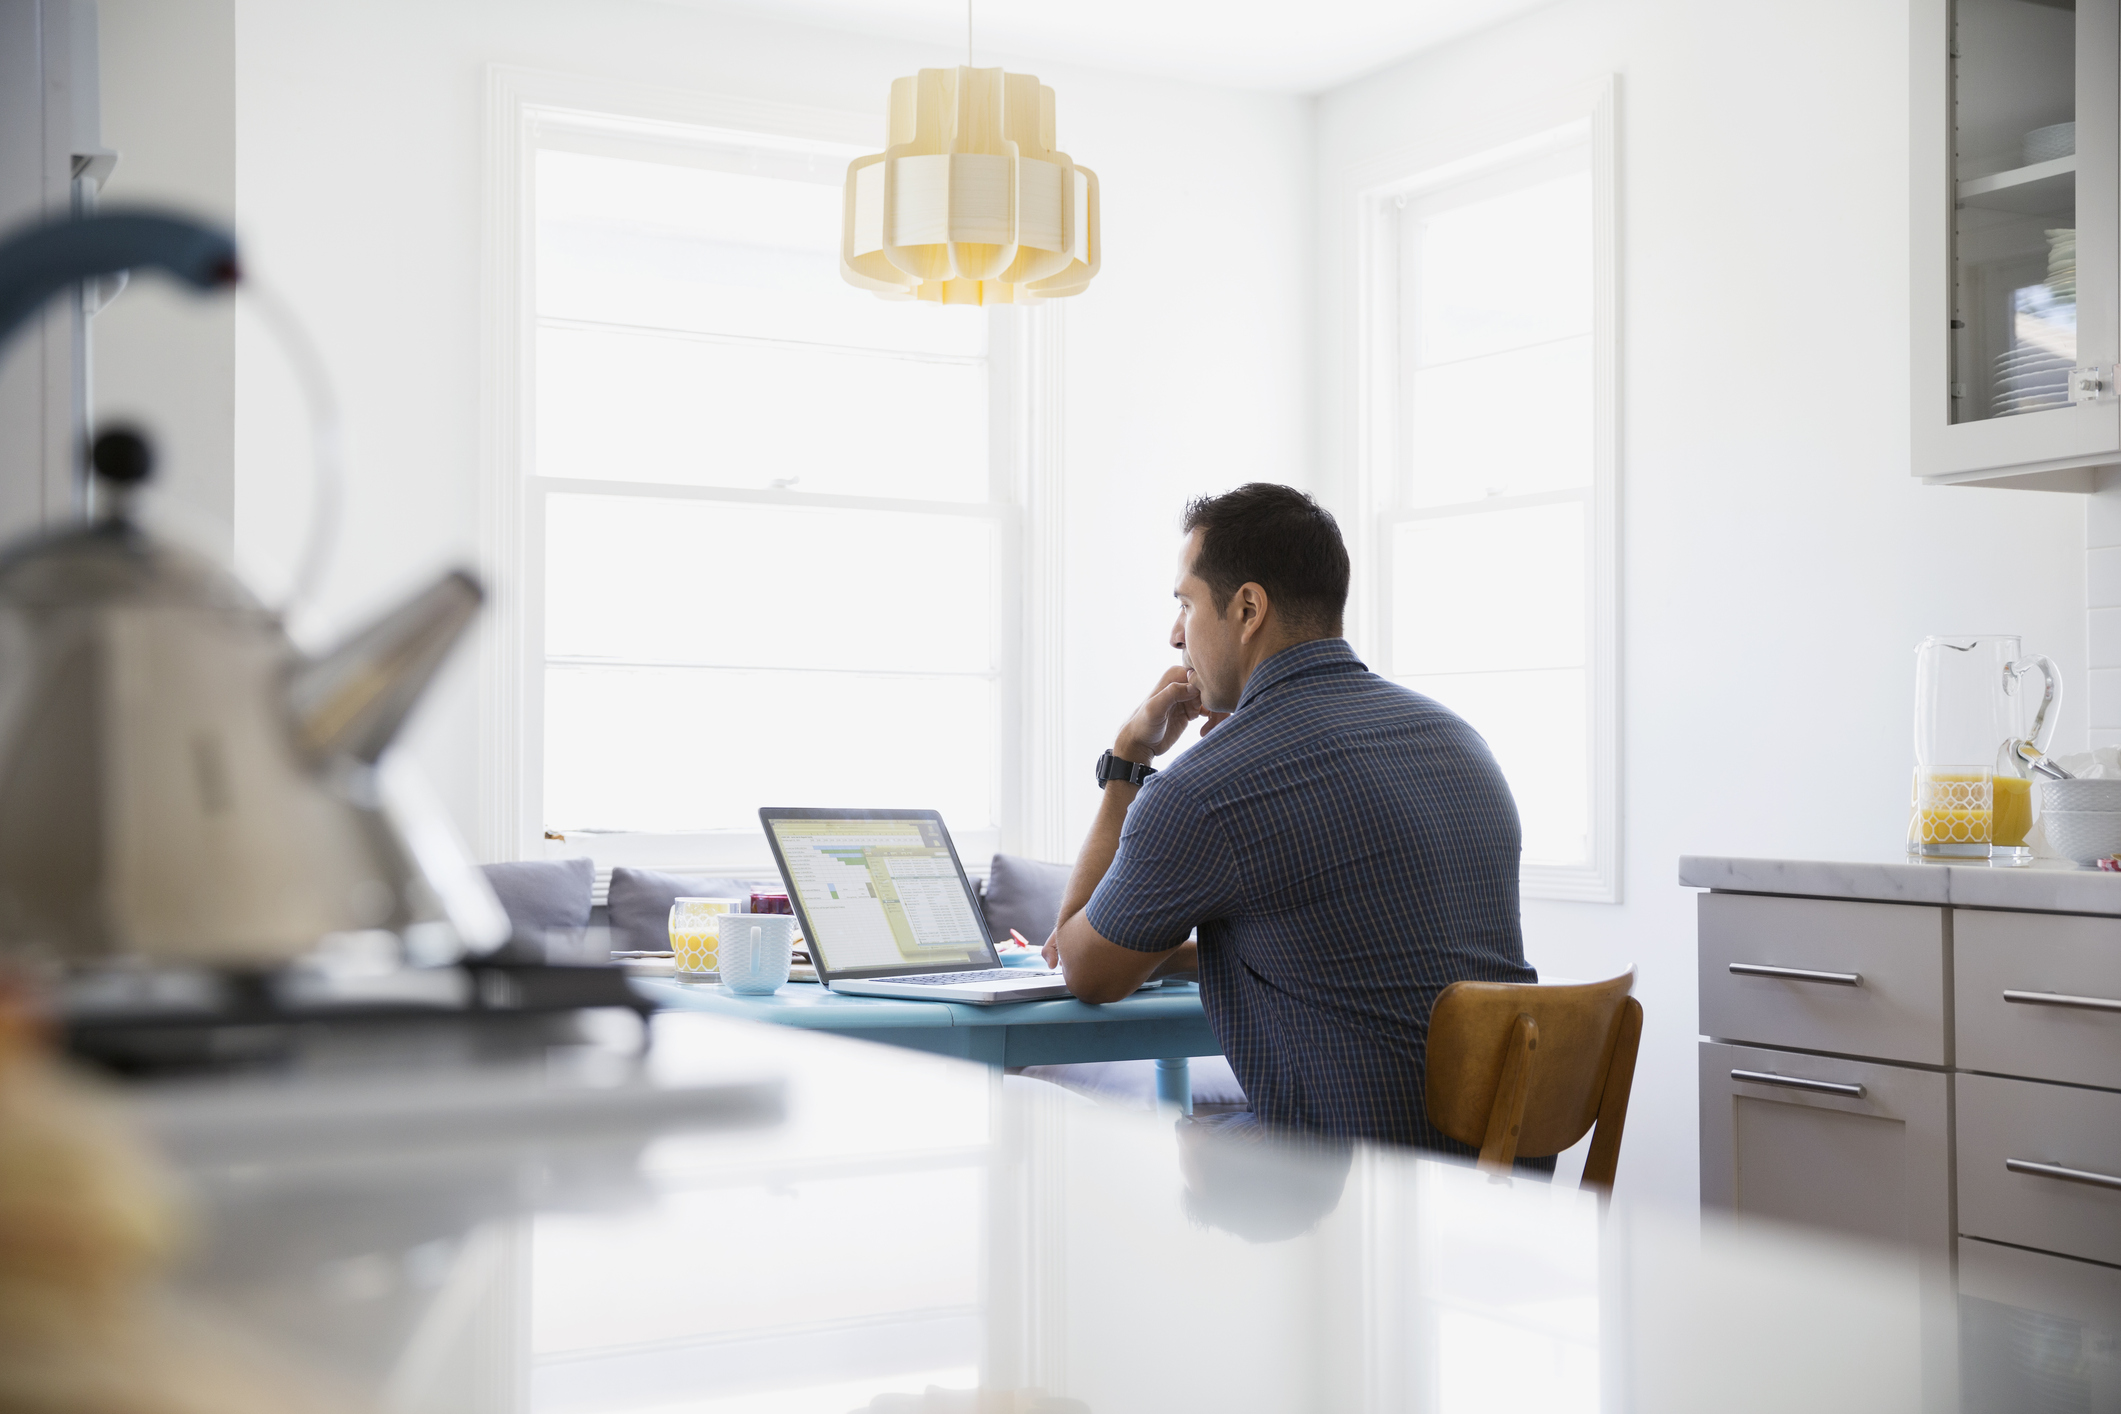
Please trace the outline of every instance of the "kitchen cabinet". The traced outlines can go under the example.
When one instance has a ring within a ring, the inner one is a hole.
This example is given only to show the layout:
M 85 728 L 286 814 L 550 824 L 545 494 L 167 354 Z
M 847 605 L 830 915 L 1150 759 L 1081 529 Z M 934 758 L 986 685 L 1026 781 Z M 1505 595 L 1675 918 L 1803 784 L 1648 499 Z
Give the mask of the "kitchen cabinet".
M 2091 490 L 2096 469 L 2121 464 L 2121 400 L 2115 385 L 2121 342 L 2115 290 L 2121 274 L 2117 232 L 2117 86 L 2121 86 L 2121 0 L 1914 0 L 1910 12 L 1911 383 L 1913 472 L 1922 478 Z
M 1948 1294 L 1925 1315 L 1925 1343 L 1955 1349 L 1961 1375 L 1927 1404 L 1975 1413 L 2040 1407 L 2121 1408 L 2121 879 L 2060 865 L 2005 869 L 1984 864 L 1862 863 L 1684 858 L 1680 882 L 1710 890 L 1698 899 L 1702 1204 L 1893 1244 L 1914 1252 L 1931 1288 Z

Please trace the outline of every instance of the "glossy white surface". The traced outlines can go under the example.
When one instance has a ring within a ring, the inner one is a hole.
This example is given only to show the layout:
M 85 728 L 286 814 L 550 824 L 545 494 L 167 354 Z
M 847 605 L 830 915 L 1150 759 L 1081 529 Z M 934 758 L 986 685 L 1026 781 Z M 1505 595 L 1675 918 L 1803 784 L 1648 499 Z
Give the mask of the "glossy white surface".
M 2121 916 L 2121 875 L 2057 861 L 2039 861 L 2016 867 L 2001 864 L 1913 862 L 1902 856 L 1863 861 L 1792 860 L 1707 856 L 1681 856 L 1678 881 L 1684 886 L 1728 891 Z
M 468 1131 L 369 1123 L 358 1142 L 323 1149 L 244 1138 L 223 1102 L 217 1129 L 150 1095 L 143 1106 L 181 1162 L 203 1237 L 181 1280 L 190 1301 L 394 1411 L 534 1411 L 538 1414 L 835 1414 L 868 1409 L 969 1409 L 977 1387 L 982 1411 L 1363 1410 L 1914 1409 L 1921 1386 L 1910 1269 L 1880 1252 L 1762 1230 L 1710 1228 L 1620 1206 L 1603 1221 L 1592 1196 L 1381 1149 L 1264 1151 L 1148 1117 L 1099 1109 L 1059 1091 L 955 1061 L 712 1017 L 663 1015 L 646 1070 L 580 1068 L 552 1080 L 554 1123 Z M 638 1101 L 640 1090 L 780 1081 L 786 1110 Z M 450 1081 L 399 1081 L 434 1113 Z M 604 1123 L 585 1121 L 583 1100 L 605 1089 L 616 1101 Z M 287 1088 L 259 1122 L 285 1124 Z

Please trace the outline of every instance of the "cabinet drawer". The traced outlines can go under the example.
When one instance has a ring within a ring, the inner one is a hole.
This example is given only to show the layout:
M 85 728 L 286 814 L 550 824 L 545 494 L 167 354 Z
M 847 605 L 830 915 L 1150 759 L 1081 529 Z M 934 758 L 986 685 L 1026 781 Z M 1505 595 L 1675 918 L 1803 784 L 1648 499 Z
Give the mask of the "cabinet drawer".
M 1700 1026 L 1712 1038 L 1936 1065 L 1951 1063 L 1946 1013 L 1945 910 L 1939 907 L 1708 893 L 1698 898 Z
M 1953 919 L 1958 1066 L 1966 1069 L 2121 1089 L 2121 919 L 1955 909 Z
M 1956 1084 L 1959 1231 L 1964 1235 L 2121 1265 L 2121 1094 L 1963 1073 Z

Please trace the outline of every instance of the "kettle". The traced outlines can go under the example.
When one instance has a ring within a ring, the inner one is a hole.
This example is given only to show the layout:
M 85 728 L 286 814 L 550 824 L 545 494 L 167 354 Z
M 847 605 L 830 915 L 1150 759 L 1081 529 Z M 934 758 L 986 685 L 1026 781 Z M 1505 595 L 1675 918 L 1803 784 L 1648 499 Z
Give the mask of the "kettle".
M 331 934 L 396 934 L 405 960 L 440 963 L 505 942 L 507 918 L 446 821 L 385 749 L 479 607 L 483 590 L 469 574 L 454 571 L 321 658 L 304 657 L 274 613 L 219 564 L 147 532 L 132 515 L 135 492 L 151 471 L 151 453 L 139 437 L 114 432 L 96 442 L 96 518 L 0 550 L 0 952 L 69 966 L 135 958 L 159 965 L 270 968 L 308 953 Z M 238 279 L 233 239 L 178 216 L 113 213 L 38 225 L 0 243 L 0 347 L 49 297 L 90 278 L 154 266 L 203 291 Z

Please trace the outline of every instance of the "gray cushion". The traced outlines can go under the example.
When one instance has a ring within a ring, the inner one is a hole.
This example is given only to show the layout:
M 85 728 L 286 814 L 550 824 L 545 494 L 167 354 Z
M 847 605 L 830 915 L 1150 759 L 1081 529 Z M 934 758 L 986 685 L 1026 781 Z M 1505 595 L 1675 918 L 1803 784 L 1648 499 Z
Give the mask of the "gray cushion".
M 557 860 L 510 862 L 480 866 L 519 937 L 538 938 L 554 930 L 581 930 L 589 923 L 595 870 L 593 861 L 587 857 Z
M 1043 945 L 1054 929 L 1071 867 L 998 853 L 992 857 L 989 875 L 981 901 L 990 937 L 1001 943 L 1008 941 L 1010 929 L 1016 929 L 1035 946 Z
M 782 891 L 781 883 L 707 878 L 620 867 L 612 870 L 608 898 L 608 912 L 613 950 L 659 951 L 669 949 L 668 919 L 671 906 L 678 897 L 744 898 L 754 891 Z

